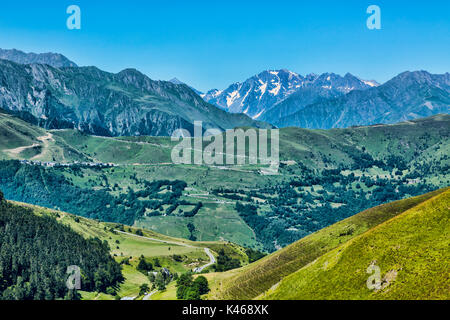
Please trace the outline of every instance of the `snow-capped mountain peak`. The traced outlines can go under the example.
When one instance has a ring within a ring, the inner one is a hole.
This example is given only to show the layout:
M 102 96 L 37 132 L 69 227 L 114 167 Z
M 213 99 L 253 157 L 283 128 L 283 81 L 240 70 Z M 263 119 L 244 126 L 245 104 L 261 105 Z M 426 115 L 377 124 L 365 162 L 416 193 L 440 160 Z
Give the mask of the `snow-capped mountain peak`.
M 377 87 L 381 85 L 376 81 L 374 80 L 367 80 L 359 79 L 367 85 L 371 87 Z
M 377 85 L 376 82 L 361 80 L 354 76 L 348 73 L 343 77 L 333 73 L 325 73 L 321 75 L 311 74 L 304 76 L 286 69 L 278 70 L 266 70 L 252 77 L 241 83 L 239 82 L 234 83 L 224 90 L 213 89 L 201 96 L 208 102 L 214 104 L 223 109 L 233 113 L 244 113 L 255 119 L 259 118 L 265 112 L 283 101 L 289 97 L 294 93 L 307 87 L 310 92 L 314 88 L 319 88 L 319 91 L 328 90 L 332 91 L 337 94 L 345 94 L 356 89 L 365 89 Z
M 273 105 L 282 100 L 294 92 L 304 84 L 305 79 L 298 74 L 285 69 L 279 70 L 266 70 L 252 77 L 241 83 L 238 82 L 231 85 L 226 89 L 221 91 L 216 89 L 210 91 L 204 95 L 204 99 L 210 103 L 214 104 L 232 113 L 244 113 L 252 117 L 256 117 L 264 111 L 268 105 Z

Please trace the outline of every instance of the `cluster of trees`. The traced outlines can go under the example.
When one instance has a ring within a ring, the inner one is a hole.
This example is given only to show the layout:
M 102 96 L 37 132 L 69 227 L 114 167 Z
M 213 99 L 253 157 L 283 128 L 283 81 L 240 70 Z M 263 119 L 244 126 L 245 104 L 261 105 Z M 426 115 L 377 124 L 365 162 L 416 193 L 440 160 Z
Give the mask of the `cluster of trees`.
M 218 196 L 232 200 L 239 201 L 245 201 L 251 196 L 248 191 L 241 190 L 237 190 L 222 188 L 219 188 L 211 190 L 211 193 Z M 248 194 L 248 196 L 244 197 L 236 193 L 244 194 Z
M 179 180 L 170 181 L 168 180 L 157 180 L 155 181 L 143 181 L 145 187 L 142 191 L 135 192 L 135 197 L 149 198 L 154 199 L 160 199 L 163 204 L 175 204 L 180 197 L 181 197 L 182 193 L 187 186 L 186 182 Z M 162 187 L 166 187 L 170 192 L 163 193 L 159 193 Z
M 198 202 L 194 208 L 189 212 L 184 212 L 184 216 L 187 217 L 194 217 L 203 206 L 203 203 L 202 202 Z
M 81 289 L 85 291 L 112 292 L 123 279 L 120 265 L 116 263 L 111 256 L 108 244 L 96 238 L 85 239 L 67 226 L 59 223 L 54 217 L 35 215 L 31 209 L 13 205 L 4 201 L 2 192 L 0 194 L 0 299 L 13 300 L 31 300 L 76 299 L 80 297 L 75 290 L 69 290 L 66 285 L 68 277 L 67 270 L 68 266 L 78 266 L 81 270 Z
M 246 223 L 248 225 L 253 229 L 256 235 L 258 240 L 263 244 L 264 248 L 268 251 L 274 251 L 274 247 L 272 242 L 269 238 L 274 232 L 278 235 L 282 234 L 284 230 L 275 229 L 271 229 L 270 222 L 268 219 L 262 216 L 258 215 L 257 211 L 258 207 L 257 205 L 249 204 L 244 204 L 238 201 L 235 206 L 236 210 Z
M 147 261 L 145 257 L 141 255 L 136 269 L 144 274 L 148 276 L 149 280 L 152 284 L 152 290 L 156 289 L 160 291 L 165 290 L 167 285 L 174 279 L 178 279 L 178 274 L 173 274 L 166 268 L 162 268 L 158 258 L 153 259 L 153 265 L 151 262 Z M 144 284 L 141 287 L 141 291 L 140 296 L 144 293 L 148 292 L 148 285 Z M 159 271 L 155 271 L 154 267 L 161 268 Z
M 370 154 L 363 152 L 364 153 L 353 154 L 351 155 L 353 159 L 353 163 L 350 168 L 351 169 L 353 170 L 370 168 L 374 166 L 381 167 L 385 167 L 385 162 L 373 158 Z
M 143 283 L 139 288 L 140 289 L 139 294 L 139 296 L 143 296 L 144 294 L 148 293 L 150 289 L 147 283 Z
M 260 251 L 249 248 L 246 248 L 245 252 L 249 260 L 249 264 L 250 263 L 254 262 L 266 256 L 266 254 L 261 252 Z
M 162 268 L 162 269 L 155 273 L 151 272 L 149 275 L 149 279 L 152 284 L 152 290 L 156 289 L 160 291 L 164 291 L 165 290 L 167 285 L 174 279 L 174 280 L 178 279 L 178 275 L 177 273 L 173 274 L 166 268 Z
M 189 222 L 187 225 L 188 230 L 190 235 L 189 236 L 189 240 L 194 241 L 198 240 L 197 239 L 197 236 L 196 238 L 195 233 L 196 229 L 193 223 Z
M 232 258 L 227 255 L 223 249 L 219 250 L 216 264 L 213 267 L 216 272 L 224 272 L 232 269 L 239 268 L 241 265 L 240 261 L 237 259 Z
M 137 266 L 137 270 L 145 274 L 146 275 L 149 273 L 147 272 L 154 270 L 153 265 L 151 262 L 147 262 L 143 255 L 140 256 L 139 261 Z
M 177 299 L 184 300 L 200 300 L 202 295 L 207 293 L 210 291 L 209 286 L 207 279 L 203 276 L 198 276 L 194 281 L 192 273 L 185 273 L 180 276 L 177 280 Z

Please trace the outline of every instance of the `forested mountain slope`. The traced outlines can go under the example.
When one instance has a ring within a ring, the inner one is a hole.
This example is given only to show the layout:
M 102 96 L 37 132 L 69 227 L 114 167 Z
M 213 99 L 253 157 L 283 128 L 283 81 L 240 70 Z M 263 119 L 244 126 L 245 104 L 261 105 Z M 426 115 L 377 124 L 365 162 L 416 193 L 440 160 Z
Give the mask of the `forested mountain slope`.
M 75 299 L 79 298 L 79 294 L 75 291 L 70 292 L 66 285 L 67 277 L 66 272 L 68 267 L 74 265 L 79 267 L 83 275 L 81 284 L 84 291 L 93 291 L 106 292 L 107 288 L 118 285 L 123 279 L 120 266 L 114 261 L 109 252 L 109 246 L 97 239 L 85 239 L 70 228 L 57 222 L 57 215 L 52 217 L 36 215 L 31 209 L 6 202 L 0 190 L 0 299 L 11 300 L 34 300 Z

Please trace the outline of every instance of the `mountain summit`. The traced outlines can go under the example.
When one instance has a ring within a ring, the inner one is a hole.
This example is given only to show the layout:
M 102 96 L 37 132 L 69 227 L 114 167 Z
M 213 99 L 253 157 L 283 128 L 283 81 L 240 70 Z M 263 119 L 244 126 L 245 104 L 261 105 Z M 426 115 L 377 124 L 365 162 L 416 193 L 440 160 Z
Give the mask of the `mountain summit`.
M 0 49 L 0 59 L 12 61 L 16 63 L 23 64 L 46 64 L 52 66 L 56 68 L 67 67 L 77 67 L 77 65 L 64 56 L 60 54 L 56 53 L 43 53 L 39 54 L 33 53 L 26 53 L 22 51 L 14 49 L 8 50 Z
M 321 75 L 310 75 L 306 76 L 304 84 L 293 93 L 281 101 L 265 111 L 257 120 L 267 121 L 271 123 L 277 123 L 279 119 L 290 115 L 301 110 L 305 107 L 311 104 L 345 95 L 355 90 L 366 90 L 379 85 L 374 81 L 370 81 L 362 80 L 348 72 L 344 77 L 334 73 L 325 73 Z
M 364 81 L 350 74 L 348 74 L 342 77 L 333 73 L 327 73 L 320 75 L 311 74 L 303 76 L 291 71 L 284 69 L 279 70 L 268 70 L 261 73 L 248 79 L 242 83 L 234 83 L 224 90 L 213 89 L 202 96 L 206 101 L 232 113 L 244 113 L 255 119 L 264 119 L 268 121 L 274 120 L 270 115 L 264 116 L 270 109 L 275 108 L 291 96 L 297 94 L 303 98 L 309 97 L 301 101 L 307 104 L 317 101 L 321 97 L 329 98 L 345 94 L 353 90 L 363 90 L 376 85 L 376 82 Z M 288 111 L 280 111 L 283 115 Z M 289 109 L 293 107 L 281 107 Z
M 175 77 L 168 81 L 170 82 L 177 85 L 185 85 L 187 86 L 194 91 L 197 95 L 201 96 L 203 93 L 196 89 L 191 86 L 190 86 L 178 79 L 178 78 Z
M 270 106 L 284 99 L 302 85 L 305 79 L 296 73 L 286 70 L 269 70 L 263 72 L 248 79 L 242 83 L 235 83 L 231 85 L 226 89 L 221 91 L 215 89 L 206 93 L 203 97 L 206 101 L 232 113 L 244 113 L 251 117 L 256 118 Z

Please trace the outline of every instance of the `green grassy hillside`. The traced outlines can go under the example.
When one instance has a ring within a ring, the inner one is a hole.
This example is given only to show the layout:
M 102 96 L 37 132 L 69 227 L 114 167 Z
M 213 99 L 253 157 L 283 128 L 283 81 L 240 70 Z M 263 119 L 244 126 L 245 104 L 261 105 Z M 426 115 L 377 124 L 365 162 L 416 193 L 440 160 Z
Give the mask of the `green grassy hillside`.
M 434 155 L 432 159 L 442 160 L 448 163 L 448 157 L 445 152 L 449 147 L 449 137 L 450 115 L 436 115 L 436 116 L 390 125 L 378 125 L 363 127 L 354 127 L 345 129 L 315 130 L 296 128 L 284 128 L 280 130 L 280 159 L 286 161 L 295 161 L 313 169 L 331 168 L 344 165 L 351 165 L 358 161 L 362 154 L 367 154 L 376 159 L 383 159 L 393 156 L 401 156 L 404 163 L 417 162 L 417 158 L 425 153 L 438 152 L 441 156 Z M 31 159 L 31 154 L 21 153 L 15 148 L 32 149 L 32 145 L 39 145 L 41 149 L 48 149 L 53 151 L 42 154 L 37 153 L 36 160 L 49 161 L 68 162 L 79 160 L 109 162 L 120 164 L 158 164 L 171 162 L 171 148 L 178 143 L 173 142 L 167 137 L 119 137 L 115 138 L 92 136 L 73 130 L 52 130 L 48 131 L 30 124 L 8 114 L 0 112 L 0 157 L 15 159 Z M 40 137 L 47 137 L 50 133 L 51 137 L 46 145 Z M 204 146 L 209 145 L 205 141 Z
M 38 142 L 37 137 L 45 135 L 45 130 L 31 125 L 10 115 L 6 114 L 0 113 L 0 157 L 5 158 L 15 158 L 23 151 L 19 147 L 29 146 L 40 143 Z
M 231 271 L 227 274 L 211 275 L 210 279 L 214 284 L 213 289 L 209 297 L 213 299 L 252 299 L 260 295 L 286 277 L 350 240 L 410 209 L 415 207 L 440 194 L 446 194 L 447 200 L 449 192 L 447 188 L 420 196 L 387 204 L 372 208 L 323 229 L 277 252 L 266 257 L 255 263 L 240 269 Z
M 170 153 L 171 153 L 170 140 L 163 138 L 154 138 L 154 143 L 143 139 L 123 138 L 114 138 L 90 136 L 74 130 L 56 130 L 51 133 L 60 139 L 69 147 L 77 150 L 94 161 L 99 162 L 121 164 L 148 164 L 167 163 L 171 162 Z
M 280 129 L 280 167 L 276 175 L 263 174 L 261 165 L 208 166 L 204 165 L 174 165 L 169 157 L 175 143 L 169 137 L 129 137 L 111 138 L 86 135 L 74 130 L 43 130 L 7 115 L 0 114 L 0 119 L 21 125 L 1 125 L 0 130 L 6 138 L 2 142 L 4 150 L 0 148 L 0 159 L 23 159 L 54 162 L 57 166 L 50 168 L 34 163 L 28 165 L 0 162 L 0 186 L 8 199 L 59 209 L 83 216 L 133 225 L 169 235 L 206 241 L 227 240 L 246 247 L 273 252 L 323 228 L 371 207 L 401 199 L 426 193 L 450 185 L 450 138 L 450 115 L 441 115 L 397 124 L 327 130 L 307 130 L 299 128 Z M 166 201 L 156 208 L 153 204 L 164 196 L 164 187 L 150 198 L 133 196 L 147 189 L 149 183 L 169 179 L 186 181 L 186 188 L 177 200 L 177 208 L 171 212 L 171 203 Z M 113 163 L 114 167 L 74 165 L 74 161 Z M 192 209 L 200 202 L 204 204 L 196 216 L 187 218 L 183 213 Z
M 286 277 L 273 289 L 263 296 L 266 299 L 400 299 L 404 300 L 415 299 L 449 299 L 450 241 L 450 190 L 447 190 L 387 221 L 361 235 L 350 240 L 312 262 L 298 271 Z M 369 289 L 366 284 L 369 277 L 375 271 L 370 266 L 376 266 L 380 268 L 380 284 L 378 288 Z
M 77 150 L 68 144 L 62 139 L 54 135 L 49 131 L 33 125 L 9 114 L 0 111 L 0 159 L 22 159 L 38 161 L 72 162 L 77 161 L 91 161 L 92 158 Z
M 47 167 L 37 163 L 24 164 L 17 161 L 0 161 L 0 186 L 7 199 L 31 203 L 88 217 L 130 225 L 133 234 L 138 228 L 151 230 L 161 238 L 161 233 L 177 238 L 217 241 L 228 247 L 227 241 L 269 252 L 286 247 L 256 264 L 226 273 L 208 275 L 214 286 L 210 298 L 246 299 L 255 298 L 291 274 L 354 237 L 431 197 L 434 193 L 381 206 L 377 205 L 425 193 L 450 185 L 449 133 L 450 116 L 443 115 L 397 124 L 327 130 L 306 130 L 298 128 L 285 128 L 280 131 L 280 156 L 283 161 L 277 175 L 265 175 L 260 172 L 261 165 L 228 166 L 176 165 L 169 162 L 173 144 L 168 137 L 129 137 L 113 138 L 90 136 L 74 130 L 44 130 L 5 114 L 0 114 L 0 159 L 26 159 L 57 162 L 55 167 Z M 131 255 L 131 274 L 141 251 L 150 259 L 156 256 L 175 270 L 186 270 L 207 258 L 200 248 L 208 246 L 216 253 L 221 249 L 194 242 L 194 251 L 185 246 L 170 248 L 186 256 L 182 264 L 172 260 L 168 247 L 160 242 L 140 245 L 142 239 L 108 231 L 114 224 L 109 224 L 87 220 L 89 225 L 83 228 L 83 218 L 72 226 L 109 242 L 118 260 Z M 174 192 L 166 181 L 149 194 L 145 193 L 154 183 L 163 180 L 184 182 L 186 187 L 173 199 L 166 197 Z M 231 252 L 245 265 L 248 259 L 240 246 L 236 246 Z M 115 163 L 114 167 L 73 164 L 75 161 Z M 137 280 L 120 294 L 135 291 L 142 275 L 136 272 Z M 195 216 L 187 216 L 200 202 L 202 206 Z M 61 166 L 57 164 L 70 162 L 71 166 Z M 152 237 L 150 231 L 143 232 Z
M 225 242 L 197 242 L 169 237 L 147 230 L 124 226 L 112 223 L 107 223 L 76 216 L 68 213 L 17 202 L 10 202 L 15 205 L 32 209 L 35 215 L 55 218 L 58 222 L 68 226 L 73 230 L 87 239 L 92 238 L 97 238 L 108 243 L 114 258 L 119 263 L 125 259 L 129 260 L 129 264 L 122 264 L 122 272 L 125 280 L 119 287 L 116 294 L 120 297 L 134 297 L 139 298 L 139 287 L 146 282 L 151 289 L 151 284 L 148 277 L 136 269 L 140 257 L 144 256 L 146 260 L 154 264 L 155 260 L 159 261 L 161 267 L 155 267 L 155 271 L 163 267 L 167 268 L 173 273 L 183 273 L 206 264 L 210 261 L 203 248 L 209 248 L 215 256 L 221 249 L 225 250 L 230 257 L 237 259 L 243 264 L 248 264 L 248 258 L 243 247 L 234 244 Z M 114 300 L 115 296 L 97 292 L 82 292 L 83 299 L 94 300 Z M 176 299 L 174 285 L 169 285 L 166 292 L 159 293 L 151 299 Z M 142 236 L 136 234 L 138 230 L 142 232 Z M 124 227 L 124 233 L 117 230 Z
M 313 165 L 314 169 L 327 165 L 333 167 L 340 164 L 354 164 L 363 154 L 367 154 L 376 159 L 384 159 L 394 156 L 400 156 L 403 162 L 408 163 L 415 162 L 420 155 L 432 149 L 437 150 L 447 150 L 450 143 L 449 139 L 450 115 L 436 115 L 436 116 L 399 123 L 392 125 L 377 125 L 361 127 L 353 127 L 344 129 L 312 130 L 297 128 L 285 128 L 280 130 L 280 156 L 282 160 L 294 160 L 303 162 L 307 165 Z M 431 161 L 438 158 L 436 154 L 427 160 Z M 444 156 L 442 160 L 448 161 L 448 157 Z

